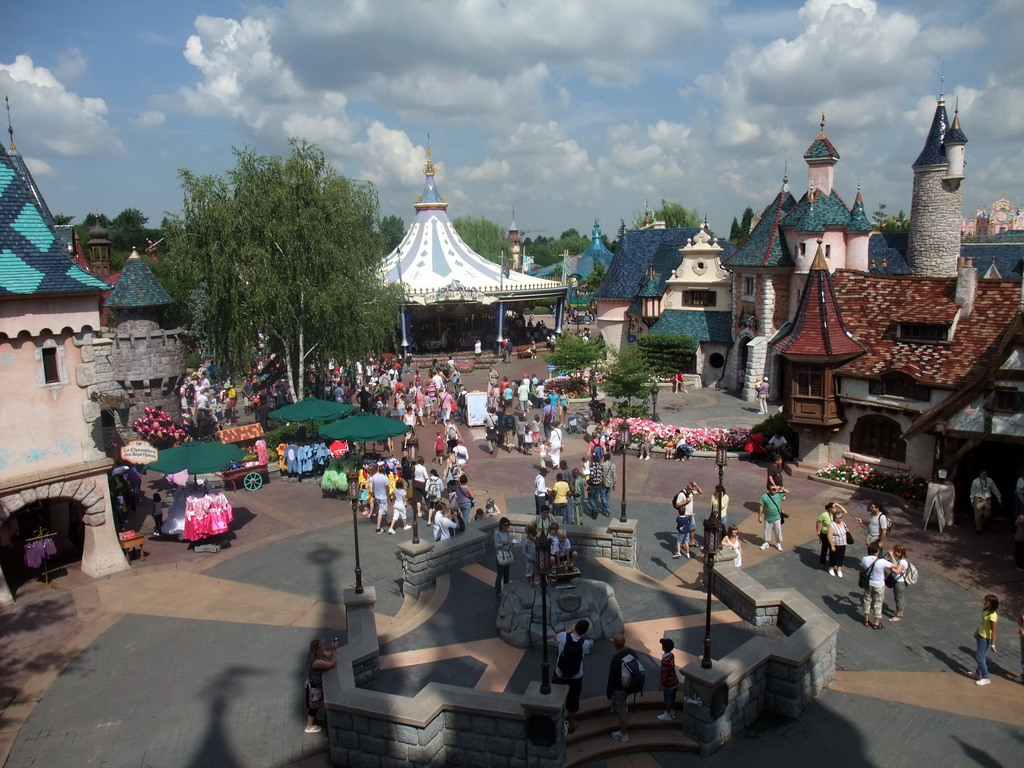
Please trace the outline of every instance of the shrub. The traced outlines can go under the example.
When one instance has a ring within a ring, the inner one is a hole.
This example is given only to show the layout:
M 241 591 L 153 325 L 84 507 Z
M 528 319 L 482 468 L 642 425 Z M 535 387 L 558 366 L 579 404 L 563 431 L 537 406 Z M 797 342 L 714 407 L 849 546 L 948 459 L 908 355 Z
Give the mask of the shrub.
M 798 454 L 799 446 L 799 437 L 789 424 L 788 421 L 783 413 L 774 413 L 762 422 L 756 425 L 750 430 L 751 434 L 761 434 L 764 438 L 763 444 L 767 446 L 767 442 L 778 430 L 784 436 L 792 447 L 794 452 Z

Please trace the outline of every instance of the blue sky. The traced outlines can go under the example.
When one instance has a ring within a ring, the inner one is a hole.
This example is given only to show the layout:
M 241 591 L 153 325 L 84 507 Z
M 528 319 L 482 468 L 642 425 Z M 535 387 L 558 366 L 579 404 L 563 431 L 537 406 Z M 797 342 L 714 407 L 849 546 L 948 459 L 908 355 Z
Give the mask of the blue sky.
M 712 227 L 723 233 L 748 204 L 759 211 L 779 188 L 787 162 L 791 189 L 798 194 L 808 183 L 802 155 L 816 136 L 822 111 L 830 139 L 842 157 L 836 171 L 836 189 L 851 204 L 859 181 L 869 214 L 883 201 L 892 212 L 910 209 L 911 164 L 921 148 L 941 86 L 951 110 L 956 100 L 968 140 L 964 208 L 967 215 L 1003 196 L 1024 205 L 1024 60 L 1019 51 L 1024 22 L 1018 0 L 967 3 L 938 0 L 713 1 L 543 0 L 275 0 L 262 4 L 213 0 L 179 2 L 8 0 L 0 33 L 0 95 L 10 96 L 16 142 L 53 210 L 81 217 L 94 209 L 113 216 L 128 206 L 142 209 L 154 223 L 181 208 L 177 169 L 219 174 L 233 165 L 231 148 L 249 143 L 266 153 L 286 153 L 289 135 L 318 143 L 341 173 L 377 184 L 383 214 L 397 214 L 410 224 L 420 190 L 428 134 L 451 215 L 484 216 L 507 226 L 514 207 L 519 228 L 556 235 L 571 226 L 588 233 L 595 217 L 609 234 L 663 197 L 706 212 Z

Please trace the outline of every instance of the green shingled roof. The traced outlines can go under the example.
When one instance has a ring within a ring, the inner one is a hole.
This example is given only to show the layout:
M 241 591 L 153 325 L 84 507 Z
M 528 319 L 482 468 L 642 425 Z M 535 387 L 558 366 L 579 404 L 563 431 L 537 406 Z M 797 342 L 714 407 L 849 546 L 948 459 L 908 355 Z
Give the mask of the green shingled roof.
M 793 266 L 794 262 L 781 241 L 779 222 L 795 207 L 796 201 L 785 187 L 779 193 L 743 244 L 730 256 L 722 258 L 722 265 L 729 269 L 735 269 L 739 267 L 763 267 Z
M 0 296 L 64 293 L 99 292 L 109 290 L 109 284 L 78 266 L 71 258 L 48 223 L 48 218 L 30 187 L 29 181 L 4 147 L 0 146 Z
M 698 342 L 718 342 L 731 343 L 731 313 L 727 311 L 723 312 L 692 310 L 666 310 L 650 329 L 650 333 L 678 336 L 687 336 Z
M 818 232 L 827 227 L 841 227 L 845 229 L 850 223 L 852 214 L 834 188 L 827 196 L 818 192 L 813 206 L 814 210 L 812 215 L 812 205 L 806 192 L 791 212 L 782 220 L 781 224 L 784 228 L 807 232 Z
M 146 262 L 134 251 L 122 270 L 114 287 L 105 303 L 108 308 L 137 308 L 163 306 L 173 303 L 173 300 L 156 278 Z

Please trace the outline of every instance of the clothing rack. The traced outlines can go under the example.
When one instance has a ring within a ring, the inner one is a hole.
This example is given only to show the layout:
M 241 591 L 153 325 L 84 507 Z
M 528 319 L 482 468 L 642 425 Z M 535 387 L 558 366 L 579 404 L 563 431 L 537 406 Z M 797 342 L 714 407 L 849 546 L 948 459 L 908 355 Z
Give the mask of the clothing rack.
M 48 560 L 49 556 L 44 548 L 42 551 L 42 564 L 43 570 L 39 575 L 43 580 L 38 586 L 45 587 L 55 588 L 56 584 L 49 579 L 49 574 L 61 570 L 60 568 L 48 569 Z M 26 544 L 37 541 L 41 541 L 55 538 L 56 534 L 49 532 L 46 528 L 40 527 L 34 531 L 35 536 L 25 539 Z

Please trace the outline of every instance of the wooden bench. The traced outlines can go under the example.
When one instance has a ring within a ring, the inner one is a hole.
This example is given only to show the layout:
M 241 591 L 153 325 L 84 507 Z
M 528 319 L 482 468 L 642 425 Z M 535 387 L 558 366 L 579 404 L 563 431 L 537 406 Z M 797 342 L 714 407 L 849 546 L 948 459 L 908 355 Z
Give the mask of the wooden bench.
M 536 352 L 533 345 L 521 345 L 514 347 L 515 356 L 519 359 L 531 359 L 536 357 Z

